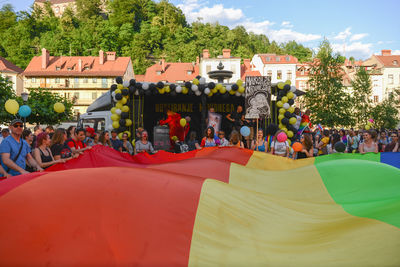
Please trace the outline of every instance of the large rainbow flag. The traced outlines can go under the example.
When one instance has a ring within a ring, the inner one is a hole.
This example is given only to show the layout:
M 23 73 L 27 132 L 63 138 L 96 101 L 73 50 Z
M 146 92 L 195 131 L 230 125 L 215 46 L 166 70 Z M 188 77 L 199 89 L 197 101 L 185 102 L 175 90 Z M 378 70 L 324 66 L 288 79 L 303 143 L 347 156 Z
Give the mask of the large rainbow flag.
M 21 175 L 0 182 L 0 266 L 249 266 L 400 266 L 400 153 L 388 153 L 359 155 L 351 154 L 337 154 L 296 161 L 263 153 L 235 148 L 213 148 L 181 154 L 160 152 L 155 155 L 142 154 L 132 157 L 98 145 L 79 158 L 50 168 L 47 172 Z

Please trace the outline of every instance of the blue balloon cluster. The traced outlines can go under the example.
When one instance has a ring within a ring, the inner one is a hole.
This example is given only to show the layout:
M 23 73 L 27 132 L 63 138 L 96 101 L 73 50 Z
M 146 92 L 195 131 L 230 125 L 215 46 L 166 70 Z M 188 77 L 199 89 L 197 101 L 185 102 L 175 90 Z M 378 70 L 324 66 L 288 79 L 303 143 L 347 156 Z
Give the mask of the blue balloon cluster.
M 28 105 L 24 105 L 20 107 L 18 112 L 20 116 L 24 118 L 28 117 L 31 113 L 31 109 Z
M 246 126 L 243 126 L 240 130 L 241 135 L 245 137 L 249 136 L 250 134 L 250 128 Z

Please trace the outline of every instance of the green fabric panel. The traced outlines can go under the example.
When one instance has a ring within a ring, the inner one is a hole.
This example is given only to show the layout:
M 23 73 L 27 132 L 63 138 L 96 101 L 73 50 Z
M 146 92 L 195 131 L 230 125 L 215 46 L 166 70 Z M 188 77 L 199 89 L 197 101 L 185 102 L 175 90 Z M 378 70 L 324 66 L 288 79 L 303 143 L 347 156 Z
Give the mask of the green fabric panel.
M 320 163 L 332 160 L 351 159 L 366 160 L 371 161 L 380 162 L 380 153 L 368 153 L 364 154 L 354 153 L 335 153 L 333 154 L 325 155 L 316 157 L 315 160 L 315 164 Z
M 370 218 L 382 221 L 400 228 L 400 169 L 381 163 L 362 160 L 332 160 L 315 164 L 318 171 L 328 191 L 336 203 L 342 206 L 346 212 L 355 216 Z

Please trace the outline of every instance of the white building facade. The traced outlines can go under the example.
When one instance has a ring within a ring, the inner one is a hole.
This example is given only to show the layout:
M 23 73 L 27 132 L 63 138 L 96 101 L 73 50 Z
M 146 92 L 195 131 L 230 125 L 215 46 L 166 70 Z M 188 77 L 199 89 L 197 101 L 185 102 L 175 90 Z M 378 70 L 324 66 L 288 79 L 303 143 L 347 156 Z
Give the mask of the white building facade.
M 296 80 L 296 66 L 298 63 L 298 59 L 290 55 L 263 54 L 257 54 L 252 57 L 251 64 L 254 65 L 254 69 L 260 72 L 262 76 L 270 76 L 272 83 L 276 83 L 282 81 L 290 80 L 293 85 L 295 84 Z
M 219 56 L 215 58 L 210 58 L 209 50 L 205 49 L 204 48 L 202 57 L 200 60 L 199 71 L 199 75 L 206 78 L 206 82 L 213 82 L 217 83 L 218 81 L 214 79 L 209 78 L 208 72 L 218 70 L 219 63 L 222 63 L 224 67 L 223 71 L 224 70 L 232 71 L 233 73 L 231 79 L 225 79 L 223 83 L 234 83 L 241 78 L 241 58 L 237 57 L 231 57 L 231 49 L 223 49 L 223 55 Z

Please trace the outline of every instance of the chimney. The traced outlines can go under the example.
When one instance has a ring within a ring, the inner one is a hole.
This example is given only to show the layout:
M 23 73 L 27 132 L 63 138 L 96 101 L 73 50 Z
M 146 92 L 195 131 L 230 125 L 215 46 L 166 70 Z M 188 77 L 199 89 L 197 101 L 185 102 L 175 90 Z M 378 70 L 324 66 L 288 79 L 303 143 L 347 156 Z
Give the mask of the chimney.
M 210 57 L 209 50 L 208 49 L 204 49 L 203 52 L 203 57 L 204 59 L 208 59 Z
M 82 59 L 79 59 L 78 62 L 78 71 L 81 72 L 82 70 Z
M 49 51 L 48 53 L 47 49 L 43 48 L 42 51 L 42 69 L 46 69 L 49 63 Z
M 107 59 L 105 60 L 110 61 L 115 61 L 116 59 L 116 52 L 106 52 L 107 56 Z
M 382 56 L 391 56 L 391 50 L 381 50 Z
M 231 54 L 231 50 L 229 49 L 224 49 L 222 50 L 223 54 L 223 58 L 230 58 L 231 57 L 230 52 Z
M 163 57 L 161 60 L 161 64 L 162 72 L 165 72 L 166 64 L 165 60 Z
M 196 64 L 198 65 L 200 62 L 200 57 L 198 55 L 196 58 Z
M 104 52 L 105 51 L 101 50 L 99 52 L 99 64 L 102 65 L 104 64 L 104 60 L 105 60 L 104 56 Z

